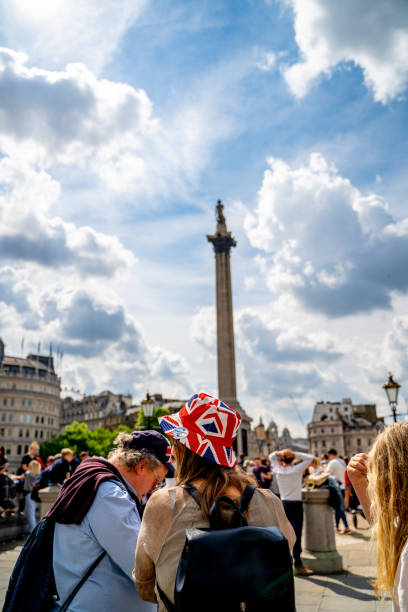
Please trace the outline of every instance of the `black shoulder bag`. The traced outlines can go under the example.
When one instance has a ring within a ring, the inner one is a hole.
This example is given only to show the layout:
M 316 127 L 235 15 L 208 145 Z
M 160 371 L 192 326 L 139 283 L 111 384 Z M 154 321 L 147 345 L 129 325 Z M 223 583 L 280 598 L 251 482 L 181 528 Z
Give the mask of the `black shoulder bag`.
M 249 526 L 244 515 L 256 488 L 248 485 L 244 492 L 239 506 L 230 498 L 222 496 L 215 501 L 210 510 L 210 529 L 186 528 L 186 541 L 179 561 L 174 592 L 174 606 L 169 600 L 157 583 L 157 588 L 160 597 L 169 612 L 237 612 L 243 610 L 250 612 L 295 612 L 295 603 L 292 561 L 287 540 L 277 527 L 261 527 Z M 227 509 L 232 511 L 230 526 L 226 529 L 222 513 Z M 190 485 L 185 487 L 199 505 L 199 497 L 196 489 Z

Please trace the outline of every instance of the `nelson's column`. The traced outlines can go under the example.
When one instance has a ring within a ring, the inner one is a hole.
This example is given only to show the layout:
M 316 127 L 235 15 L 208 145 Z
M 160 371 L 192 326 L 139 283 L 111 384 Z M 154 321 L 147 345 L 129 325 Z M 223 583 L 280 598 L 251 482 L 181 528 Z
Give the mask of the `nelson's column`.
M 239 411 L 242 417 L 242 423 L 236 441 L 235 449 L 238 454 L 242 453 L 246 455 L 255 456 L 259 453 L 256 441 L 250 425 L 251 420 L 241 406 L 236 396 L 236 375 L 233 316 L 232 293 L 230 262 L 230 253 L 231 247 L 235 247 L 237 243 L 227 228 L 222 204 L 219 199 L 216 208 L 216 217 L 217 223 L 215 235 L 207 235 L 208 241 L 212 243 L 214 249 L 216 265 L 216 300 L 217 322 L 217 352 L 218 374 L 218 389 L 219 397 L 229 405 Z

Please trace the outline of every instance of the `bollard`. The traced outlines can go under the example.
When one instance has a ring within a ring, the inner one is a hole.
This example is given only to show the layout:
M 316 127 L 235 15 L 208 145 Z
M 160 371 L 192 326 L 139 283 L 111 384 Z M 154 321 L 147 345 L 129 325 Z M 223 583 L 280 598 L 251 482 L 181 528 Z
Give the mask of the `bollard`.
M 302 559 L 306 567 L 318 573 L 327 574 L 338 573 L 343 571 L 341 555 L 337 552 L 335 538 L 333 508 L 328 504 L 329 492 L 327 488 L 317 488 L 315 489 L 302 489 L 302 496 L 304 507 L 304 549 L 302 553 Z
M 40 508 L 40 520 L 44 517 L 51 508 L 57 499 L 62 486 L 61 484 L 55 483 L 39 491 L 39 496 L 41 501 Z

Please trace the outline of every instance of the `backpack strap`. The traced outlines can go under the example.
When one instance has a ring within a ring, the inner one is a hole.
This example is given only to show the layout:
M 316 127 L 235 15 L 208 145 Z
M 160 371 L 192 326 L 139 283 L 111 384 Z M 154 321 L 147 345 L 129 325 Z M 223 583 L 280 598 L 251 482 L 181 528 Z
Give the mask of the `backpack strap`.
M 249 506 L 249 504 L 252 498 L 255 491 L 256 486 L 255 488 L 253 485 L 247 485 L 242 495 L 241 500 L 240 510 L 242 514 L 243 513 L 246 512 Z
M 84 576 L 82 577 L 80 581 L 75 587 L 62 606 L 60 607 L 59 612 L 66 612 L 68 609 L 70 604 L 76 595 L 79 590 L 106 554 L 106 551 L 103 551 L 88 569 Z
M 165 606 L 167 611 L 170 612 L 174 612 L 176 611 L 176 607 L 174 606 L 166 595 L 162 590 L 159 585 L 156 581 L 156 586 L 159 596 L 161 600 Z

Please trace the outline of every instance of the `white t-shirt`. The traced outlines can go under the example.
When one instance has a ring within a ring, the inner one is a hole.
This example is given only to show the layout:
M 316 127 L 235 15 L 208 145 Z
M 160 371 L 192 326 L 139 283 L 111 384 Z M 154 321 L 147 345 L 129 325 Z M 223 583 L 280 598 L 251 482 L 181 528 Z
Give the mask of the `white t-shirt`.
M 271 468 L 276 477 L 282 501 L 302 501 L 302 475 L 304 471 L 310 464 L 313 459 L 313 456 L 308 454 L 297 452 L 295 454 L 295 458 L 301 459 L 301 462 L 294 465 L 281 465 L 281 461 L 279 457 L 276 456 L 276 452 L 273 452 L 269 457 L 271 464 Z
M 393 612 L 408 612 L 408 540 L 402 551 L 398 564 L 394 582 L 393 599 Z
M 336 478 L 344 486 L 346 465 L 344 461 L 339 458 L 335 458 L 329 462 L 327 466 L 326 471 Z

